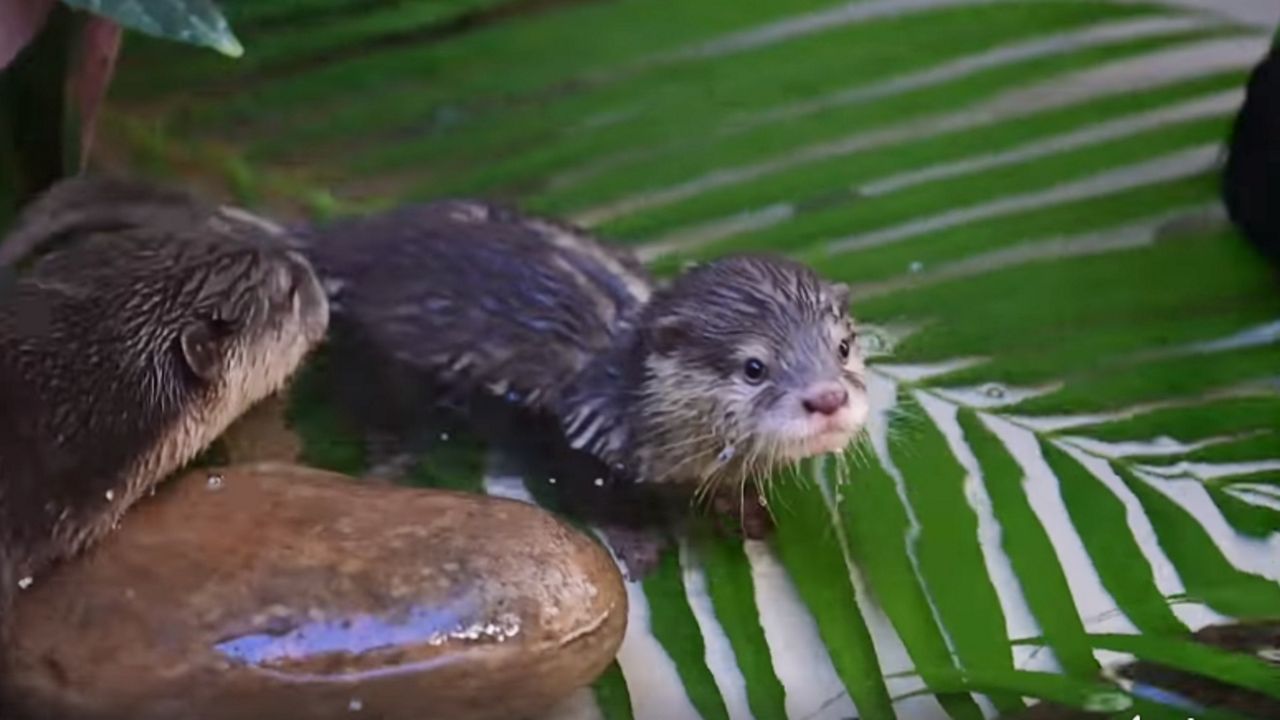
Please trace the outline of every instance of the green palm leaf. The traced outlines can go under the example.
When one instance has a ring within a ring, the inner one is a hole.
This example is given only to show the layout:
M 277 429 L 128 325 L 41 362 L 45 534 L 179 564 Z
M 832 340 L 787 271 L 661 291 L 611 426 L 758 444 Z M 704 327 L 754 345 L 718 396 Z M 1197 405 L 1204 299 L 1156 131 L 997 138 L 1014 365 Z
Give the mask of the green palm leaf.
M 129 29 L 153 36 L 212 48 L 227 56 L 237 57 L 243 54 L 244 50 L 213 0 L 63 0 L 67 5 L 102 15 Z
M 632 594 L 631 627 L 615 667 L 565 709 L 566 718 L 978 718 L 1019 711 L 1027 697 L 1157 717 L 1160 707 L 1099 681 L 1101 670 L 1138 656 L 1273 693 L 1274 667 L 1186 644 L 1185 632 L 1234 618 L 1280 617 L 1280 298 L 1273 275 L 1228 227 L 1216 202 L 1216 163 L 1248 71 L 1270 45 L 1272 28 L 1252 25 L 1251 3 L 1206 3 L 1227 15 L 1138 1 L 806 0 L 802 2 L 538 3 L 466 34 L 441 29 L 492 2 L 403 2 L 405 25 L 393 28 L 386 10 L 362 17 L 344 0 L 297 0 L 274 10 L 232 6 L 232 20 L 262 57 L 233 70 L 207 60 L 174 67 L 161 44 L 139 43 L 120 76 L 124 107 L 113 119 L 151 163 L 206 161 L 271 200 L 312 198 L 311 176 L 349 205 L 472 192 L 513 196 L 532 208 L 574 218 L 635 247 L 662 272 L 690 260 L 748 248 L 787 252 L 854 286 L 855 308 L 874 343 L 872 453 L 814 461 L 768 490 L 780 528 L 769 544 L 693 536 Z M 317 365 L 299 389 L 292 413 L 312 462 L 350 471 L 361 464 L 359 449 L 325 405 Z M 425 484 L 478 488 L 534 500 L 538 483 L 486 473 L 479 451 L 454 439 L 428 455 L 419 477 Z M 129 111 L 191 88 L 211 90 L 164 114 L 165 137 L 152 135 Z M 392 33 L 431 39 L 378 44 Z

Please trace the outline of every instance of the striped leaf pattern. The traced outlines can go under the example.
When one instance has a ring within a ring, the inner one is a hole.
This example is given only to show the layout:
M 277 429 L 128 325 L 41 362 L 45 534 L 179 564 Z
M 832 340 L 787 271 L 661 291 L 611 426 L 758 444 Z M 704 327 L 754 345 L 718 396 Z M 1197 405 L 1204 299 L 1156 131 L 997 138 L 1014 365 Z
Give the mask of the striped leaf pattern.
M 852 285 L 876 403 L 865 448 L 776 477 L 767 495 L 780 527 L 769 543 L 689 537 L 646 582 L 630 585 L 630 629 L 614 668 L 559 712 L 560 718 L 720 719 L 981 718 L 1019 711 L 1032 697 L 1131 712 L 1149 706 L 1096 681 L 1105 666 L 1143 656 L 1218 668 L 1175 637 L 1228 618 L 1280 617 L 1280 298 L 1273 275 L 1229 228 L 1216 199 L 1216 170 L 1247 71 L 1265 52 L 1280 11 L 1252 1 L 1155 3 L 1096 0 L 688 0 L 676 4 L 633 0 L 405 0 L 373 8 L 346 0 L 225 3 L 248 52 L 239 64 L 207 56 L 166 62 L 172 51 L 144 40 L 127 51 L 109 128 L 134 160 L 156 172 L 202 172 L 225 182 L 246 201 L 332 213 L 409 198 L 476 193 L 514 198 L 531 209 L 571 218 L 634 248 L 659 271 L 741 249 L 782 251 Z M 421 481 L 534 500 L 538 479 L 506 476 L 476 448 L 455 439 L 425 460 Z M 293 412 L 314 463 L 357 470 L 361 451 L 321 401 L 302 390 Z M 1228 677 L 1278 693 L 1275 670 L 1221 666 Z

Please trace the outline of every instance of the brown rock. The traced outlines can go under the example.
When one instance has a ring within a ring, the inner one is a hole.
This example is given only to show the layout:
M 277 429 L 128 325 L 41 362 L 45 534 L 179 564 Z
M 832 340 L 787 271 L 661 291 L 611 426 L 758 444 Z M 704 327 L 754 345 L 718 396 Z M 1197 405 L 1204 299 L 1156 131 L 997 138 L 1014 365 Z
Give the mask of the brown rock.
M 91 720 L 204 720 L 368 718 L 413 720 L 530 717 L 592 681 L 616 655 L 626 624 L 626 595 L 617 567 L 599 544 L 540 509 L 515 501 L 449 492 L 361 484 L 341 476 L 279 463 L 195 472 L 168 483 L 159 495 L 137 505 L 117 532 L 88 554 L 39 579 L 15 604 L 8 684 L 12 696 L 45 717 Z

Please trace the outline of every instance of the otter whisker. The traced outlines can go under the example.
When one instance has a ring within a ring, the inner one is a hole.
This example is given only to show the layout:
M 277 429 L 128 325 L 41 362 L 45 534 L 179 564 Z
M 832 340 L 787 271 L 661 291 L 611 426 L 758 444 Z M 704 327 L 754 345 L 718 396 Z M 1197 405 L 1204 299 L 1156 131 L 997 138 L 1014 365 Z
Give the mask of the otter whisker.
M 699 503 L 705 502 L 709 506 L 714 499 L 717 491 L 726 475 L 714 469 L 700 480 L 694 492 L 694 505 L 696 510 Z
M 850 452 L 839 452 L 836 458 L 836 487 L 844 485 L 847 481 L 849 477 L 849 466 Z

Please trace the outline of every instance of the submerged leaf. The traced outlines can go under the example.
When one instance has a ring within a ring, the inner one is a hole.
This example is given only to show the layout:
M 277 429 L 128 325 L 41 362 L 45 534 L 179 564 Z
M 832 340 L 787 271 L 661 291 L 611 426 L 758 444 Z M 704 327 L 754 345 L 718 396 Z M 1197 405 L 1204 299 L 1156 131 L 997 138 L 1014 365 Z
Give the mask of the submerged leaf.
M 240 57 L 243 53 L 243 48 L 213 0 L 63 0 L 66 4 L 111 18 L 123 26 L 149 35 L 212 48 L 230 57 Z

